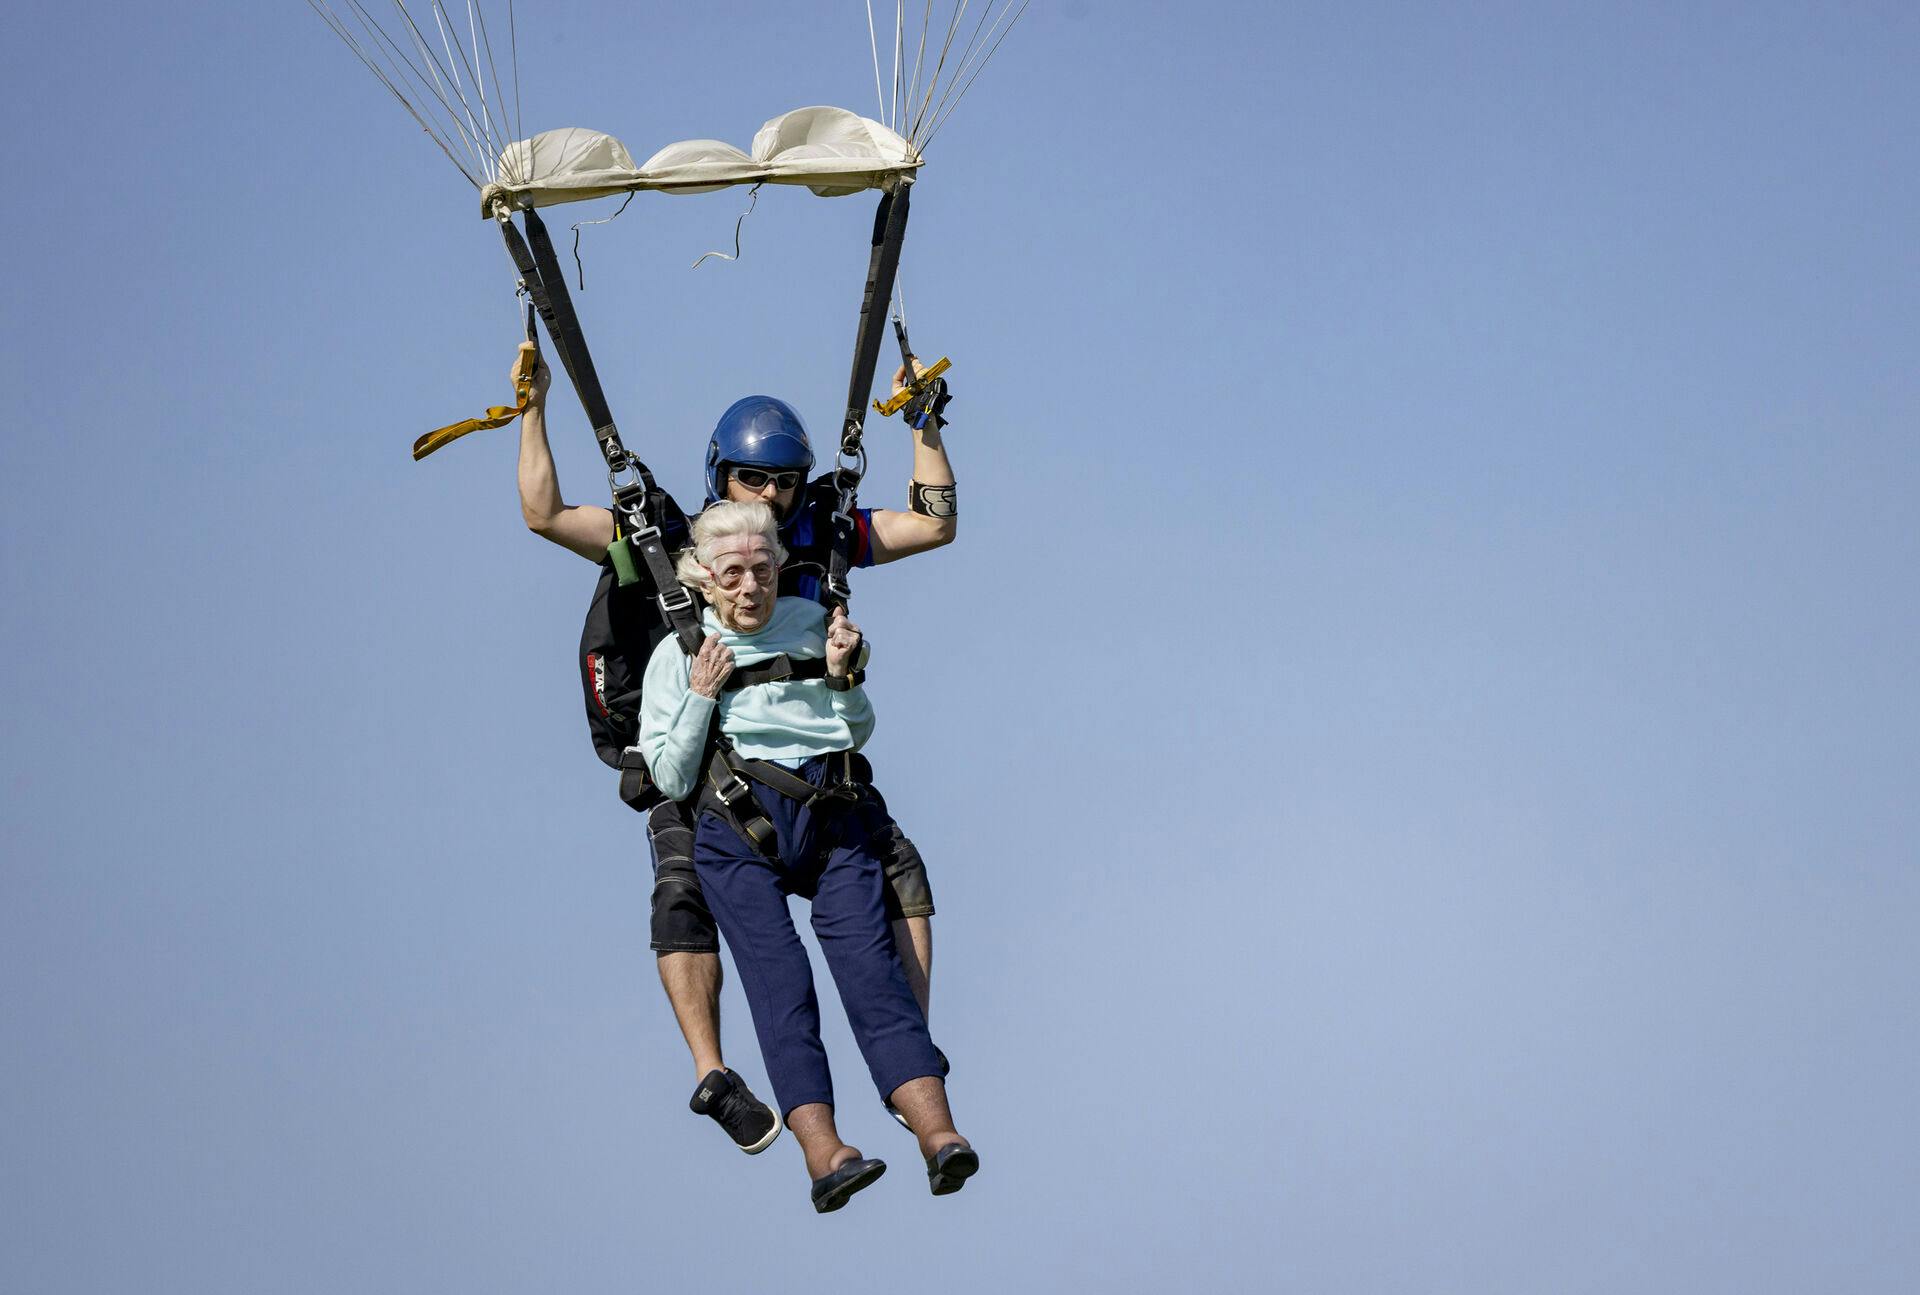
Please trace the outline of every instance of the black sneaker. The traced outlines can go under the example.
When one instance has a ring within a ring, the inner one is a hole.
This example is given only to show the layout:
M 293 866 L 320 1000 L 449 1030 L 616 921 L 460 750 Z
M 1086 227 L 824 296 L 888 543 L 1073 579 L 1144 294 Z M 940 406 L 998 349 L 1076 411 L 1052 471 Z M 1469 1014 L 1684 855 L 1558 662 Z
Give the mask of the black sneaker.
M 909 1132 L 913 1131 L 910 1125 L 903 1115 L 896 1109 L 890 1101 L 883 1099 L 883 1105 L 888 1114 L 904 1129 Z M 940 1069 L 940 1076 L 944 1079 L 950 1074 L 951 1066 L 946 1056 L 936 1045 L 934 1049 Z
M 758 1100 L 738 1076 L 728 1071 L 714 1069 L 704 1077 L 688 1105 L 695 1114 L 706 1115 L 715 1120 L 742 1151 L 750 1155 L 760 1153 L 776 1140 L 782 1129 L 780 1118 L 774 1110 Z

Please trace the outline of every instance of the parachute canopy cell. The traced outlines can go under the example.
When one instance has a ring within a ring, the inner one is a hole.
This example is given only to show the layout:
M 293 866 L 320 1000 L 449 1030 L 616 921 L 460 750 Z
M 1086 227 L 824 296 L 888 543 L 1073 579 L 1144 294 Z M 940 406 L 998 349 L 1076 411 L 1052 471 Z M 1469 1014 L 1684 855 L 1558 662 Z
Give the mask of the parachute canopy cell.
M 582 128 L 553 129 L 509 145 L 499 158 L 499 180 L 482 191 L 483 215 L 493 216 L 502 204 L 509 209 L 548 206 L 640 190 L 687 194 L 709 192 L 735 185 L 765 183 L 804 185 L 820 196 L 840 196 L 893 186 L 923 164 L 905 138 L 881 123 L 838 107 L 814 106 L 792 110 L 765 123 L 756 134 L 750 154 L 719 140 L 701 139 L 668 144 L 637 167 L 627 147 L 613 136 Z

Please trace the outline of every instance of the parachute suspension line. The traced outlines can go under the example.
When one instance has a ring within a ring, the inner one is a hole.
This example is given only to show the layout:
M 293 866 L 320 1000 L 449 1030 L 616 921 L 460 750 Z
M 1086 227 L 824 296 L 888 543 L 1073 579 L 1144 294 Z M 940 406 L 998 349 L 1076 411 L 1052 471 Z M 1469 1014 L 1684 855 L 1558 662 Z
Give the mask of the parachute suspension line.
M 925 95 L 921 98 L 918 110 L 914 112 L 909 128 L 904 134 L 910 140 L 914 138 L 924 121 L 935 90 L 939 83 L 961 19 L 966 11 L 968 0 L 959 0 L 952 11 L 936 65 L 926 84 Z M 982 15 L 983 19 L 992 6 L 992 0 L 988 0 Z
M 510 58 L 510 65 L 513 76 L 514 110 L 514 134 L 516 139 L 525 139 L 522 111 L 517 52 L 517 27 L 514 0 L 508 0 L 508 15 Z
M 895 83 L 890 126 L 899 127 L 905 95 L 906 68 L 905 17 L 905 0 L 898 0 L 896 8 L 896 58 Z
M 886 103 L 884 91 L 882 87 L 877 49 L 877 34 L 873 17 L 872 0 L 866 0 L 866 11 L 870 37 L 870 47 L 875 78 L 879 114 L 883 117 L 886 115 Z
M 434 16 L 443 51 L 448 59 L 446 64 L 456 92 L 465 110 L 469 127 L 476 137 L 484 159 L 490 161 L 495 155 L 492 132 L 486 116 L 484 95 L 476 84 L 476 95 L 481 101 L 481 114 L 477 122 L 459 74 L 460 69 L 454 58 L 453 50 L 460 50 L 459 64 L 465 62 L 464 50 L 456 40 L 449 41 L 446 25 L 450 17 L 438 0 L 431 0 L 430 9 Z M 489 169 L 489 178 L 497 181 L 497 176 Z
M 478 188 L 481 184 L 477 167 L 468 164 L 478 158 L 461 159 L 454 154 L 455 138 L 465 145 L 466 141 L 455 114 L 440 90 L 356 0 L 347 0 L 348 6 L 370 38 L 373 48 L 387 64 L 385 72 L 346 28 L 345 21 L 331 10 L 316 6 L 339 36 L 395 95 L 468 179 Z M 447 120 L 431 119 L 431 111 L 408 98 L 402 83 L 410 90 L 416 84 L 441 105 Z
M 746 218 L 752 214 L 757 202 L 757 194 L 765 181 L 753 184 L 749 192 L 749 206 L 737 219 L 734 235 L 734 253 L 731 255 L 713 250 L 703 254 L 690 267 L 696 270 L 706 259 L 715 258 L 727 261 L 736 261 L 741 254 L 741 228 Z
M 497 148 L 484 90 L 466 57 L 466 52 L 457 39 L 448 37 L 447 24 L 452 20 L 439 0 L 430 0 L 430 6 L 447 60 L 447 65 L 456 93 L 465 109 L 469 127 L 481 143 L 485 172 L 490 180 L 497 180 Z M 473 82 L 476 96 L 480 101 L 480 120 L 474 119 L 472 106 L 467 102 L 465 88 L 460 79 L 453 51 L 459 51 L 458 64 L 466 66 L 469 81 Z
M 912 71 L 907 83 L 907 91 L 904 99 L 903 118 L 912 112 L 912 104 L 917 96 L 920 77 L 924 61 L 927 32 L 931 24 L 931 13 L 933 0 L 925 0 L 925 8 L 920 26 L 920 34 Z
M 573 240 L 572 252 L 576 265 L 577 280 L 580 290 L 584 291 L 584 270 L 580 255 L 580 232 L 583 225 L 595 225 L 608 223 L 620 216 L 631 202 L 637 191 L 630 190 L 616 210 L 610 215 L 601 219 L 579 221 L 572 224 Z
M 537 144 L 525 134 L 521 102 L 517 49 L 517 27 L 514 0 L 508 0 L 508 18 L 510 45 L 510 60 L 513 77 L 515 123 L 514 132 L 516 139 L 528 139 L 528 175 L 519 179 L 527 180 L 538 174 Z
M 517 0 L 506 0 L 512 103 L 491 34 L 501 19 L 487 20 L 485 0 L 465 0 L 465 24 L 458 19 L 452 0 L 306 0 L 333 32 L 395 97 L 469 182 L 478 187 L 500 180 L 499 160 L 511 137 L 523 128 L 517 41 Z M 388 10 L 384 25 L 373 11 Z M 432 18 L 426 25 L 419 21 L 423 11 Z
M 872 0 L 866 0 L 870 47 L 879 109 L 884 123 L 905 138 L 916 154 L 923 150 L 965 96 L 974 81 L 1025 12 L 1032 0 L 981 0 L 975 23 L 964 46 L 957 39 L 973 0 L 952 0 L 936 55 L 930 66 L 926 56 L 933 22 L 934 0 L 924 0 L 919 33 L 909 49 L 908 0 L 896 0 L 891 89 L 883 83 Z
M 473 156 L 478 170 L 489 179 L 496 179 L 490 145 L 475 121 L 446 40 L 437 3 L 432 5 L 442 38 L 442 49 L 447 52 L 444 64 L 401 0 L 393 0 L 394 7 L 403 20 L 415 50 L 431 74 L 436 97 L 447 111 L 449 119 Z M 357 9 L 360 0 L 349 0 Z M 460 105 L 457 111 L 453 106 L 454 101 Z
M 477 22 L 479 40 L 476 44 L 476 59 L 480 48 L 484 44 L 487 66 L 493 82 L 494 94 L 498 107 L 502 135 L 508 134 L 511 123 L 513 131 L 511 138 L 517 138 L 518 124 L 509 122 L 504 88 L 501 84 L 490 36 L 484 19 L 484 6 L 477 6 L 469 0 L 469 14 L 471 19 Z M 497 181 L 498 150 L 496 151 L 495 176 Z
M 449 160 L 477 190 L 482 182 L 454 152 L 435 124 L 428 121 L 382 68 L 368 53 L 345 23 L 321 0 L 308 0 L 309 5 L 334 33 L 394 97 Z
M 968 52 L 957 69 L 939 106 L 925 138 L 914 141 L 916 148 L 924 147 L 935 136 L 994 54 L 1026 10 L 1032 0 L 1021 0 L 1019 8 L 1011 11 L 1012 17 L 990 46 L 975 61 L 969 76 L 967 61 L 972 55 L 973 47 L 970 43 Z M 988 30 L 988 38 L 992 39 L 994 30 L 999 28 L 1001 19 L 996 18 L 993 27 Z M 1004 6 L 1000 12 L 1003 18 L 1010 10 Z M 962 75 L 966 75 L 965 82 L 961 82 Z
M 449 98 L 450 86 L 439 61 L 402 5 L 395 1 L 415 53 L 422 62 L 416 64 L 411 56 L 367 14 L 358 0 L 347 1 L 381 35 L 393 53 L 413 69 L 418 80 L 430 91 L 445 113 L 453 135 L 457 136 L 474 162 L 477 173 L 484 175 L 486 171 L 483 153 L 467 128 L 464 100 L 460 109 L 456 109 Z
M 454 134 L 458 135 L 473 158 L 479 174 L 492 178 L 484 150 L 469 128 L 471 113 L 457 91 L 452 92 L 462 107 L 457 111 L 448 98 L 450 77 L 400 0 L 394 0 L 415 50 L 424 64 L 424 72 L 366 12 L 358 0 L 348 0 L 349 4 L 378 32 L 394 53 L 405 62 L 441 105 Z
M 473 57 L 468 67 L 480 98 L 483 116 L 489 126 L 489 142 L 496 145 L 492 153 L 497 160 L 500 142 L 494 139 L 492 129 L 492 115 L 489 111 L 489 99 L 486 83 L 480 65 L 480 47 L 475 0 L 467 0 L 467 12 L 469 32 L 469 44 Z M 498 134 L 504 136 L 506 132 L 503 110 Z M 493 88 L 496 98 L 498 93 L 498 83 L 496 75 Z M 467 61 L 463 51 L 463 62 Z

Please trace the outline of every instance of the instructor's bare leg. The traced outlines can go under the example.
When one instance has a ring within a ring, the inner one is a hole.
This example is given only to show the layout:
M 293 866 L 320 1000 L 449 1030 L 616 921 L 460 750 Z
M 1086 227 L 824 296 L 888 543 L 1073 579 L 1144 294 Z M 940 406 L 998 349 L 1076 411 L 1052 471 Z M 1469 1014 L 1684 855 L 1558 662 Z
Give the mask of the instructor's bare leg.
M 663 952 L 657 958 L 661 981 L 693 1060 L 696 1077 L 703 1077 L 713 1070 L 725 1069 L 720 1045 L 719 998 L 723 975 L 718 953 Z
M 930 1021 L 930 984 L 932 957 L 932 942 L 930 918 L 926 915 L 892 920 L 891 926 L 911 990 L 926 1019 Z

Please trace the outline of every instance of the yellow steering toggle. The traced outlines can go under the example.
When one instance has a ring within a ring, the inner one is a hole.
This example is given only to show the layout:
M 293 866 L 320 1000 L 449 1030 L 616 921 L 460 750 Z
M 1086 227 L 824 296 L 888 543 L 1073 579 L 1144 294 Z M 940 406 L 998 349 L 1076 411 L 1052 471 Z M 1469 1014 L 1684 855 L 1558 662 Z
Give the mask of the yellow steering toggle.
M 948 358 L 942 357 L 918 376 L 913 382 L 885 402 L 875 400 L 874 408 L 884 416 L 890 416 L 897 412 L 922 393 L 924 389 L 952 366 Z

